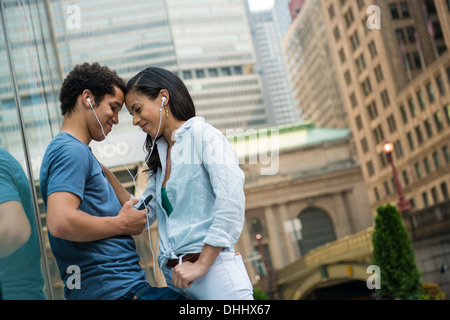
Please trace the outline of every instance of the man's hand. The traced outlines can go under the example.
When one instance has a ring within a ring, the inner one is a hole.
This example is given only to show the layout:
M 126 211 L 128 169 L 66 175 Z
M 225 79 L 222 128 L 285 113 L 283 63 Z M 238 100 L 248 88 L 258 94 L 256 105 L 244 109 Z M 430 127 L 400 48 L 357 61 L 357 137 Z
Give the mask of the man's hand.
M 129 201 L 125 202 L 124 206 L 119 212 L 117 217 L 118 221 L 118 225 L 121 230 L 123 235 L 136 235 L 141 234 L 145 227 L 147 223 L 147 209 L 141 210 L 134 209 L 134 205 L 140 201 L 137 199 L 130 199 Z

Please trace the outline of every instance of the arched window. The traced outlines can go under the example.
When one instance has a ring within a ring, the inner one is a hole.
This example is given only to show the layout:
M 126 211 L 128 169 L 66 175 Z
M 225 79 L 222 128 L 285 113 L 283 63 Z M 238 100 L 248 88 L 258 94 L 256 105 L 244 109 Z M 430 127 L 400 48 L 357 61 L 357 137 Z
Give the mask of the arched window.
M 336 240 L 333 224 L 328 214 L 324 211 L 318 208 L 312 207 L 304 210 L 299 214 L 298 218 L 300 219 L 302 227 L 301 231 L 302 237 L 299 241 L 300 250 L 302 255 L 303 255 L 315 248 L 320 246 L 326 243 Z

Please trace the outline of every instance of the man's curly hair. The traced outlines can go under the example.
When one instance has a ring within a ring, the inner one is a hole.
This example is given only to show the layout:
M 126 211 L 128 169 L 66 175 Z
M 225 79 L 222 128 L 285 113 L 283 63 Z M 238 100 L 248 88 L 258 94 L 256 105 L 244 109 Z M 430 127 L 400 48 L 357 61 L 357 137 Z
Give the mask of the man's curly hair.
M 115 71 L 111 70 L 106 66 L 102 66 L 97 62 L 90 64 L 86 62 L 85 63 L 76 65 L 72 71 L 67 75 L 63 82 L 60 92 L 59 97 L 61 104 L 61 109 L 62 115 L 69 115 L 74 111 L 76 103 L 78 97 L 85 89 L 89 89 L 95 97 L 95 104 L 98 105 L 103 99 L 106 94 L 115 95 L 115 91 L 114 86 L 116 86 L 126 95 L 126 86 L 125 82 Z

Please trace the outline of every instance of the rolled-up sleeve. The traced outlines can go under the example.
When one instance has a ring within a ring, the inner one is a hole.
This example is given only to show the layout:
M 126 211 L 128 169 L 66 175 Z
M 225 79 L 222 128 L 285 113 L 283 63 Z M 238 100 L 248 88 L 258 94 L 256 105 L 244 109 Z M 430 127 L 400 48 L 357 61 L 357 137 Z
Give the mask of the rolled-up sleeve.
M 239 165 L 237 155 L 232 147 L 221 132 L 214 128 L 211 128 L 204 131 L 203 135 L 202 152 L 202 158 L 203 164 L 209 175 L 211 185 L 215 196 L 215 200 L 212 213 L 213 217 L 212 223 L 203 242 L 214 247 L 231 247 L 237 242 L 241 234 L 243 228 L 245 213 L 245 201 L 244 186 L 245 176 Z

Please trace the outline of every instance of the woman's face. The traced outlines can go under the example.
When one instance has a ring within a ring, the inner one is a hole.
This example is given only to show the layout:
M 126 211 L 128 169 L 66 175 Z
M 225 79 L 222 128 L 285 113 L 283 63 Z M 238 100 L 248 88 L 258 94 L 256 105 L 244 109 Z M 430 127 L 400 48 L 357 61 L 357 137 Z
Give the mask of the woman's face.
M 156 134 L 158 133 L 158 129 L 163 117 L 161 117 L 164 110 L 160 111 L 162 103 L 161 98 L 162 96 L 160 95 L 154 100 L 149 99 L 146 95 L 140 95 L 133 91 L 126 94 L 125 101 L 126 106 L 129 112 L 133 118 L 133 125 L 141 127 L 142 131 L 150 135 L 151 137 L 156 138 Z M 162 126 L 159 133 L 160 136 L 162 132 Z

